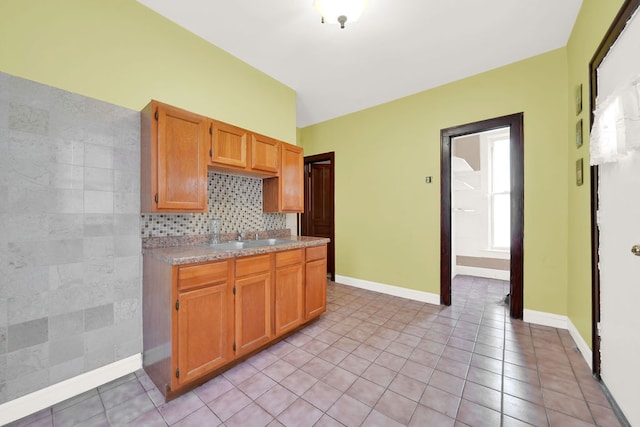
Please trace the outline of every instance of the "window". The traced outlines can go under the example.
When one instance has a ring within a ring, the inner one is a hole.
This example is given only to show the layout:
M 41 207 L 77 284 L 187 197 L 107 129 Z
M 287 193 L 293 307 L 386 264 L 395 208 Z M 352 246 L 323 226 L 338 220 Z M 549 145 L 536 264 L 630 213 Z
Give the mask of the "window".
M 490 227 L 491 245 L 492 249 L 506 250 L 510 248 L 510 143 L 509 139 L 497 139 L 490 142 L 490 219 Z

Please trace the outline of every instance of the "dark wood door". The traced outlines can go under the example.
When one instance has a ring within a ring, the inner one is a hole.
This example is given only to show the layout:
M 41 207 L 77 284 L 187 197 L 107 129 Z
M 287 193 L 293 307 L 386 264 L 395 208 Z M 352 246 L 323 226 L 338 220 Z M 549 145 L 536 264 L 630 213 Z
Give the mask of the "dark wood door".
M 334 164 L 333 153 L 328 153 L 324 155 L 305 157 L 305 209 L 301 221 L 302 235 L 331 238 L 327 250 L 327 271 L 330 275 L 331 280 L 335 280 L 335 265 L 334 200 Z

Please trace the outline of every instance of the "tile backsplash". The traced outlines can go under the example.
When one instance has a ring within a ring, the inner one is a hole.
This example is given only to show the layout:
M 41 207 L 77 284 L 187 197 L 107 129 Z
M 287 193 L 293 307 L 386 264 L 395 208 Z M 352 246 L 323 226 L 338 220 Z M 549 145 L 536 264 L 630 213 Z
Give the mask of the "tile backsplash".
M 208 172 L 208 213 L 167 214 L 141 214 L 141 237 L 189 236 L 205 234 L 210 234 L 209 219 L 221 218 L 221 233 L 250 230 L 255 231 L 282 229 L 286 228 L 286 214 L 262 213 L 262 179 Z

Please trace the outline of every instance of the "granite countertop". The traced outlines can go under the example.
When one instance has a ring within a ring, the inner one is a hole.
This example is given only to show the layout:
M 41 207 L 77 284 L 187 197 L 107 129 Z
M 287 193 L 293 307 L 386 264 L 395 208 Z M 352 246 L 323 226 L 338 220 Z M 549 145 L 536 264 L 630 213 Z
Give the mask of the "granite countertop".
M 150 256 L 161 261 L 174 265 L 179 265 L 203 262 L 247 256 L 321 245 L 329 243 L 330 239 L 320 237 L 298 236 L 288 236 L 284 238 L 292 241 L 290 242 L 269 246 L 253 247 L 242 249 L 225 250 L 215 249 L 203 242 L 178 246 L 164 247 L 148 247 L 142 249 L 143 255 Z

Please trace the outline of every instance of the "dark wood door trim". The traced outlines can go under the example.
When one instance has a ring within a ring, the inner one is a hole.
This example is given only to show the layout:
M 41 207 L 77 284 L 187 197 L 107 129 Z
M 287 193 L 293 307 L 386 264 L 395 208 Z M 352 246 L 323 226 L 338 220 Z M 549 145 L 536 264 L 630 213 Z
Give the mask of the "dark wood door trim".
M 601 371 L 600 346 L 600 338 L 597 325 L 600 321 L 600 275 L 598 267 L 599 259 L 599 231 L 597 223 L 599 166 L 591 166 L 591 186 L 590 190 L 591 198 L 590 204 L 591 214 L 591 262 L 592 284 L 592 367 L 593 373 L 599 380 Z M 593 124 L 593 113 L 595 109 L 598 90 L 597 79 L 597 70 L 609 51 L 624 29 L 628 21 L 640 7 L 640 0 L 626 0 L 619 11 L 601 42 L 589 64 L 590 80 L 590 128 Z
M 524 200 L 524 148 L 523 113 L 514 114 L 449 128 L 441 130 L 441 281 L 440 292 L 442 305 L 451 305 L 451 263 L 452 259 L 451 248 L 451 147 L 452 138 L 504 127 L 510 127 L 511 141 L 511 249 L 510 263 L 511 277 L 510 316 L 519 319 L 523 318 L 523 258 Z
M 330 178 L 331 182 L 330 191 L 331 192 L 330 197 L 334 202 L 334 208 L 331 220 L 331 231 L 330 235 L 331 243 L 328 247 L 327 256 L 327 264 L 331 278 L 331 280 L 335 280 L 335 152 L 329 152 L 325 153 L 307 156 L 304 157 L 304 166 L 306 171 L 309 164 L 323 162 L 327 162 L 331 165 L 330 172 Z M 307 208 L 309 184 L 305 178 L 305 212 Z M 301 229 L 304 230 L 303 221 L 305 220 L 304 213 L 299 216 L 299 222 L 301 225 Z

